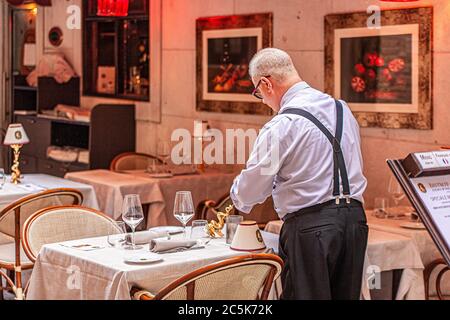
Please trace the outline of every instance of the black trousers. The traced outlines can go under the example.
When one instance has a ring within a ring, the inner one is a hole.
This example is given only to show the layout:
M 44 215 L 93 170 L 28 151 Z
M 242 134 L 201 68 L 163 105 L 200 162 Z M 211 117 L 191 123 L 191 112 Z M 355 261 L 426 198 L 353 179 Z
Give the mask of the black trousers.
M 285 264 L 281 277 L 283 289 L 281 299 L 310 300 L 327 300 L 331 299 L 344 300 L 359 300 L 362 283 L 363 267 L 368 235 L 368 227 L 364 210 L 360 202 L 353 200 L 349 205 L 342 199 L 341 204 L 336 205 L 334 201 L 321 205 L 311 207 L 289 215 L 285 221 L 281 231 L 280 238 L 279 253 Z

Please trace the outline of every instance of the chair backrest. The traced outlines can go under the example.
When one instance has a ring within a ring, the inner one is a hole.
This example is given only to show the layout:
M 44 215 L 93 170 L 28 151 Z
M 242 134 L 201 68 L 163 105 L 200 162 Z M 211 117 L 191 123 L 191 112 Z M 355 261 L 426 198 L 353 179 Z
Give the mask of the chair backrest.
M 229 194 L 226 194 L 220 198 L 217 202 L 213 200 L 206 200 L 199 203 L 196 209 L 196 219 L 207 220 L 216 219 L 217 212 L 225 212 L 225 210 L 228 206 L 233 204 L 233 203 Z M 230 213 L 232 216 L 240 213 L 234 207 Z
M 225 208 L 233 204 L 233 203 L 229 194 L 226 194 L 216 202 L 211 200 L 202 201 L 198 206 L 196 211 L 197 219 L 207 220 L 216 219 L 216 211 L 225 212 Z M 275 213 L 272 197 L 269 197 L 264 203 L 255 205 L 249 214 L 245 214 L 245 220 L 252 220 L 256 221 L 260 225 L 266 225 L 269 221 L 278 220 L 279 218 L 276 212 Z M 240 212 L 234 208 L 233 209 L 230 214 L 240 214 Z
M 104 214 L 94 209 L 78 206 L 58 206 L 43 209 L 30 216 L 24 225 L 22 235 L 22 244 L 25 252 L 30 260 L 34 262 L 42 246 L 48 244 L 73 240 L 90 238 L 104 236 L 121 232 L 115 221 Z
M 280 274 L 283 267 L 283 262 L 280 257 L 272 254 L 252 254 L 228 259 L 199 269 L 188 274 L 173 282 L 163 289 L 155 296 L 155 300 L 267 300 L 271 288 L 274 281 Z
M 0 211 L 0 232 L 12 237 L 19 239 L 20 237 L 20 231 L 26 219 L 34 213 L 46 207 L 66 205 L 80 205 L 83 201 L 83 196 L 80 191 L 74 189 L 62 188 L 57 189 L 52 189 L 21 198 L 6 207 Z M 16 214 L 20 218 L 16 222 Z
M 162 161 L 157 157 L 149 154 L 129 152 L 130 153 L 124 153 L 117 156 L 113 159 L 110 166 L 110 171 L 137 170 L 144 170 L 148 168 L 151 159 L 156 159 L 157 163 L 162 164 Z

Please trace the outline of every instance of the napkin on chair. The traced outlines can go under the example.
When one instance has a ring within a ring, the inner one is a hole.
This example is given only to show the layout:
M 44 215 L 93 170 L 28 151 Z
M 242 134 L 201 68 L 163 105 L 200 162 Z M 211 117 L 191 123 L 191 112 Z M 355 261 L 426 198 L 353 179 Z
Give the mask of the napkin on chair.
M 192 240 L 164 239 L 155 239 L 150 241 L 150 251 L 154 252 L 155 253 L 161 253 L 169 251 L 175 251 L 178 249 L 187 249 L 191 248 L 196 245 L 197 245 L 197 241 L 196 240 Z
M 136 232 L 134 238 L 135 236 L 135 243 L 139 245 L 147 244 L 151 242 L 154 239 L 165 237 L 168 235 L 166 231 L 157 231 L 147 230 L 149 231 Z M 131 244 L 131 234 L 127 234 L 126 237 L 126 241 Z

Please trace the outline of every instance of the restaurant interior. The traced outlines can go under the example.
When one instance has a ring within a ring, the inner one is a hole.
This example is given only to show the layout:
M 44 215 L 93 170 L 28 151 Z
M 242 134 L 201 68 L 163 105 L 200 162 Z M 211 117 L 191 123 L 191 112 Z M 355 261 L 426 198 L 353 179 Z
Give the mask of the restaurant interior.
M 362 201 L 369 230 L 358 290 L 360 300 L 443 300 L 450 299 L 450 159 L 449 111 L 447 106 L 450 89 L 450 0 L 0 0 L 0 256 L 1 300 L 285 300 L 292 278 L 286 278 L 287 258 L 279 253 L 283 223 L 278 195 L 247 200 L 254 205 L 250 213 L 243 212 L 233 190 L 242 180 L 255 144 L 268 123 L 281 114 L 258 99 L 258 86 L 266 84 L 253 76 L 251 60 L 263 48 L 278 48 L 289 55 L 302 80 L 310 87 L 345 102 L 358 127 L 362 172 L 367 182 Z M 282 197 L 302 205 L 302 199 L 292 186 Z M 253 194 L 262 193 L 262 183 L 252 183 Z M 274 181 L 294 179 L 292 175 L 279 175 Z M 314 264 L 314 256 L 303 255 L 306 264 Z M 310 170 L 320 171 L 324 163 L 316 163 Z M 296 172 L 302 185 L 309 183 Z M 264 75 L 267 83 L 276 80 Z

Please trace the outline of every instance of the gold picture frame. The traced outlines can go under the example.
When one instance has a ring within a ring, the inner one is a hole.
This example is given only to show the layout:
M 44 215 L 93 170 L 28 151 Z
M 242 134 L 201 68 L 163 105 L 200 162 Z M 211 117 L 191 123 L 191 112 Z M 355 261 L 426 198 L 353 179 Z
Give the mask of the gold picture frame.
M 381 27 L 368 29 L 367 22 L 370 15 L 365 12 L 330 14 L 325 17 L 325 91 L 336 98 L 345 100 L 352 110 L 361 127 L 373 127 L 429 130 L 433 128 L 432 100 L 433 64 L 432 40 L 433 20 L 433 7 L 428 7 L 390 10 L 381 11 Z
M 273 13 L 255 14 L 199 18 L 196 23 L 197 59 L 197 71 L 196 75 L 197 89 L 197 111 L 233 113 L 259 115 L 271 115 L 272 111 L 250 94 L 254 88 L 248 73 L 248 67 L 250 60 L 255 53 L 261 49 L 272 46 L 273 40 Z

